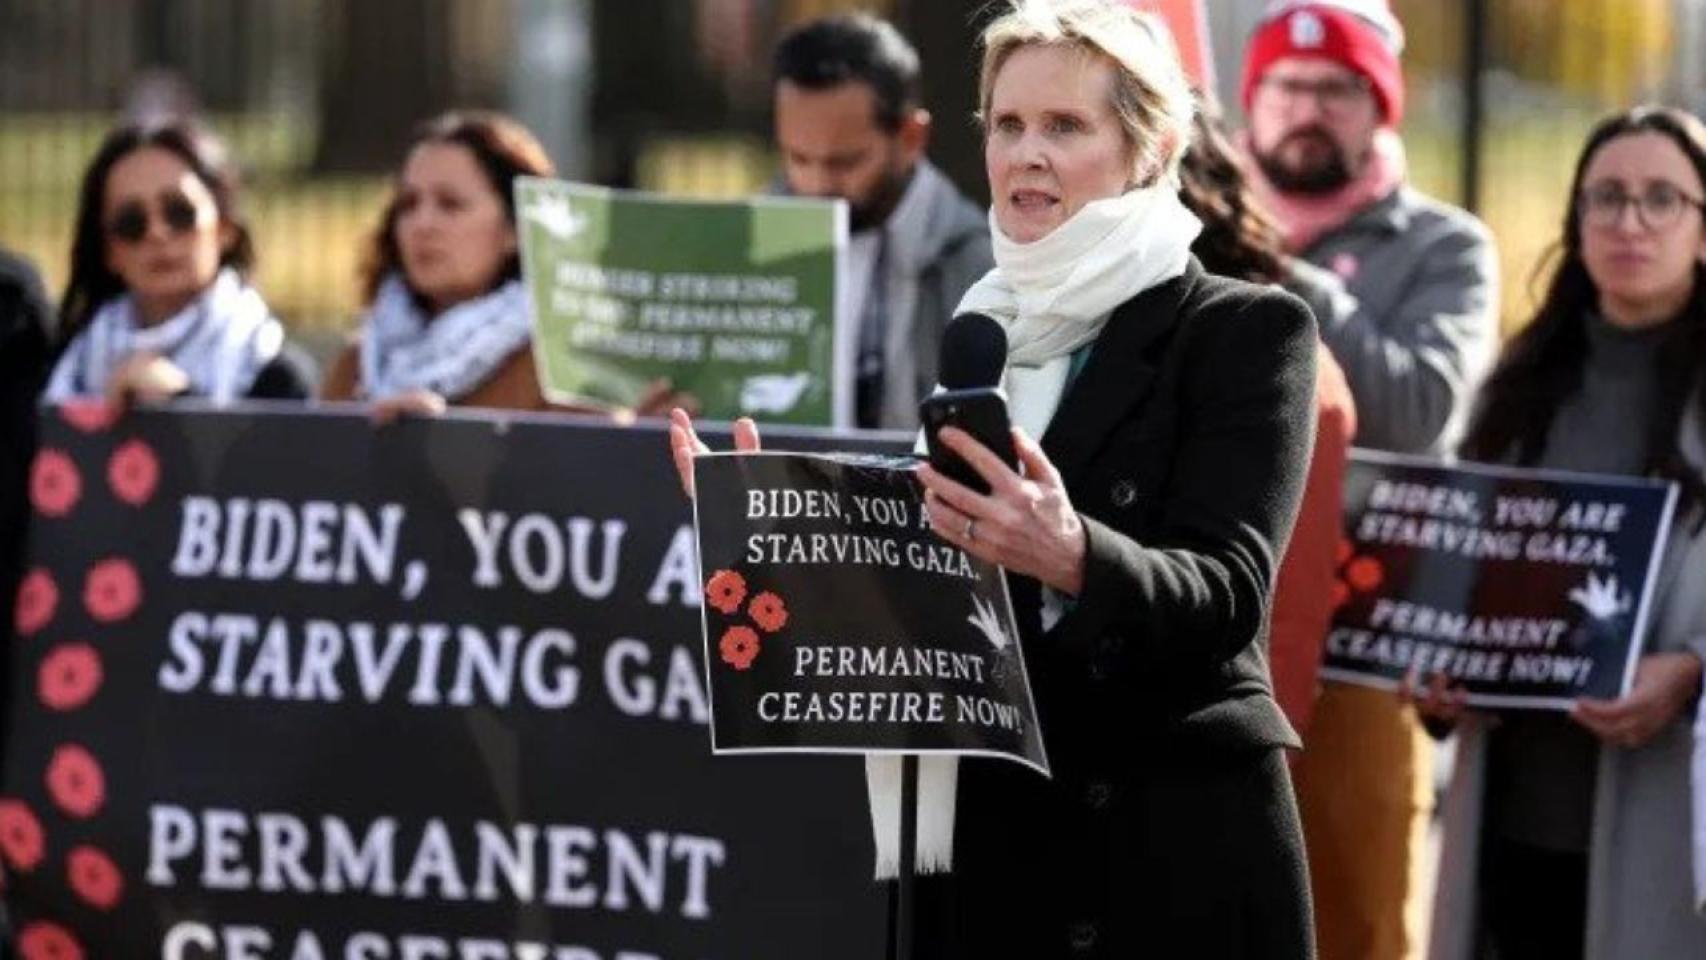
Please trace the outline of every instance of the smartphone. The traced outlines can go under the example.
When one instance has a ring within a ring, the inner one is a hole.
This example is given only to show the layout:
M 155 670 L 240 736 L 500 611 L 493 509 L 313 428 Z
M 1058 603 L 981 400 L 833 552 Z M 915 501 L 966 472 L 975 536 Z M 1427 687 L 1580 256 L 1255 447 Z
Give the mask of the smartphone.
M 1017 470 L 1018 466 L 1004 394 L 994 386 L 937 393 L 920 402 L 920 414 L 926 439 L 929 461 L 934 469 L 981 493 L 989 493 L 989 486 L 971 466 L 939 439 L 939 431 L 946 426 L 957 427 L 988 448 L 1010 468 Z

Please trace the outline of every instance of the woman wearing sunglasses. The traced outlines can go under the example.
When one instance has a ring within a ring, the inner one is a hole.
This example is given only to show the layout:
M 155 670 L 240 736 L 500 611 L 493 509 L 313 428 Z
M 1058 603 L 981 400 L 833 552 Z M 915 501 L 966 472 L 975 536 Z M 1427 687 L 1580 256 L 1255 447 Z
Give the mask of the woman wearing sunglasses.
M 123 126 L 107 136 L 83 177 L 71 257 L 70 279 L 62 304 L 62 352 L 43 394 L 48 403 L 90 396 L 158 402 L 189 395 L 223 403 L 241 399 L 304 399 L 312 395 L 313 367 L 296 351 L 286 348 L 283 328 L 247 279 L 254 262 L 253 242 L 239 210 L 237 181 L 223 145 L 207 132 L 180 120 L 167 123 Z
M 1578 162 L 1555 270 L 1537 315 L 1508 345 L 1485 390 L 1463 452 L 1470 459 L 1556 469 L 1660 478 L 1677 482 L 1682 494 L 1630 693 L 1616 701 L 1581 699 L 1569 713 L 1463 711 L 1461 693 L 1436 678 L 1413 694 L 1434 732 L 1460 731 L 1457 767 L 1447 804 L 1432 954 L 1433 958 L 1706 958 L 1706 919 L 1693 912 L 1689 861 L 1690 723 L 1706 659 L 1706 293 L 1706 126 L 1679 110 L 1639 108 L 1607 118 L 1592 132 Z

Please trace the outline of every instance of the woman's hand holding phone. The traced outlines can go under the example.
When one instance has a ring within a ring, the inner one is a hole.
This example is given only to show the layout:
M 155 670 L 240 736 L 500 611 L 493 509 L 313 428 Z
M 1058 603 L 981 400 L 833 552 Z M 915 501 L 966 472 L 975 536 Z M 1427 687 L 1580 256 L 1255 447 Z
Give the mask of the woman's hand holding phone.
M 942 427 L 938 440 L 960 457 L 989 485 L 989 493 L 980 493 L 947 476 L 928 463 L 919 465 L 918 475 L 926 490 L 926 501 L 933 530 L 945 540 L 980 559 L 1033 578 L 1068 596 L 1078 596 L 1083 590 L 1087 542 L 1083 523 L 1073 508 L 1060 475 L 1036 442 L 1017 427 L 1010 434 L 1024 475 L 1010 467 L 990 449 L 957 427 Z

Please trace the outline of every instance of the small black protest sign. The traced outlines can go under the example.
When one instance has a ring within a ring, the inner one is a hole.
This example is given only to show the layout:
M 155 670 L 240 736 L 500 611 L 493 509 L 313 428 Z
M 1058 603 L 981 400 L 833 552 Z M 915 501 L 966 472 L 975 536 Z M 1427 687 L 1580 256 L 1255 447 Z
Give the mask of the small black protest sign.
M 1623 694 L 1631 682 L 1675 502 L 1675 488 L 1657 481 L 1469 464 L 1449 466 L 1427 459 L 1355 451 L 1347 473 L 1345 513 L 1348 541 L 1342 545 L 1334 622 L 1327 639 L 1323 676 L 1388 689 L 1410 674 L 1425 678 L 1439 673 L 1466 689 L 1471 705 L 1563 709 L 1580 697 L 1610 698 Z
M 704 591 L 704 622 L 714 749 L 718 752 L 892 752 L 988 755 L 1007 758 L 1049 773 L 1004 574 L 933 535 L 910 460 L 765 453 L 703 456 L 696 461 L 696 517 Z

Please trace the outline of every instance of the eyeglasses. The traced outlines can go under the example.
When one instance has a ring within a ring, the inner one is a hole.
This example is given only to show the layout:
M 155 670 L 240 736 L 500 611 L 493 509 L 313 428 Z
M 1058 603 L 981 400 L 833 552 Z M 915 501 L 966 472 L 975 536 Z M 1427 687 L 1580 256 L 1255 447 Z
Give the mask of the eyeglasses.
M 1690 206 L 1706 212 L 1706 202 L 1690 196 L 1677 186 L 1663 182 L 1654 182 L 1638 195 L 1628 192 L 1615 183 L 1604 183 L 1583 189 L 1579 201 L 1579 216 L 1583 223 L 1596 228 L 1612 228 L 1622 221 L 1625 207 L 1634 206 L 1641 226 L 1650 231 L 1662 231 L 1675 224 Z
M 1324 110 L 1332 112 L 1344 112 L 1370 96 L 1371 88 L 1369 81 L 1362 76 L 1316 80 L 1312 81 L 1288 77 L 1278 77 L 1269 75 L 1260 80 L 1259 89 L 1267 91 L 1277 104 L 1292 105 L 1306 98 L 1312 99 Z
M 152 216 L 147 206 L 139 199 L 122 204 L 107 223 L 107 232 L 115 239 L 128 244 L 137 244 L 147 236 Z M 160 197 L 159 212 L 168 232 L 178 236 L 192 231 L 198 223 L 199 215 L 195 205 L 183 193 L 167 192 Z

